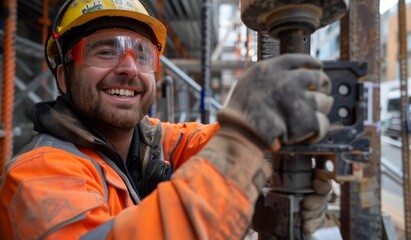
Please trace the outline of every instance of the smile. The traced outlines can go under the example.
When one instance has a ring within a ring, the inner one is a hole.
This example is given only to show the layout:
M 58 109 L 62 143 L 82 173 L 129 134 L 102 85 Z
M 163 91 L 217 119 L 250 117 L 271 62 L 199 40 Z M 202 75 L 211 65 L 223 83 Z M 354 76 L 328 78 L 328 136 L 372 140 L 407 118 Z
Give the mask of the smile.
M 123 89 L 109 89 L 104 91 L 106 92 L 106 93 L 110 95 L 117 96 L 128 97 L 132 97 L 136 94 L 135 93 L 133 90 Z

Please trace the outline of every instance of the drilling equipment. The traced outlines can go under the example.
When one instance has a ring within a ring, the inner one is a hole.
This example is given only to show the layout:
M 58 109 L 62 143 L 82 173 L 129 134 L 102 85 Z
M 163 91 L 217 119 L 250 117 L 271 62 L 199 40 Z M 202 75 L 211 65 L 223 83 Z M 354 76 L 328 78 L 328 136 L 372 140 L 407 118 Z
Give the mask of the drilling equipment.
M 370 139 L 364 134 L 363 123 L 366 116 L 367 100 L 364 94 L 364 85 L 358 81 L 367 75 L 368 70 L 366 62 L 334 61 L 325 61 L 324 69 L 331 79 L 333 85 L 331 94 L 334 98 L 334 103 L 328 117 L 331 124 L 331 128 L 323 140 L 313 145 L 297 145 L 283 146 L 280 151 L 272 154 L 273 175 L 257 202 L 252 226 L 260 235 L 262 239 L 309 239 L 310 237 L 301 231 L 300 204 L 305 195 L 313 193 L 311 185 L 313 171 L 313 167 L 326 169 L 330 178 L 340 181 L 351 181 L 361 179 L 361 168 L 357 167 L 368 161 L 370 157 Z M 260 36 L 269 35 L 279 43 L 279 54 L 290 53 L 310 53 L 310 35 L 319 28 L 339 20 L 346 12 L 348 8 L 348 0 L 332 0 L 326 1 L 316 0 L 241 0 L 241 18 L 248 27 L 258 32 Z M 273 52 L 273 49 L 266 49 L 267 52 Z

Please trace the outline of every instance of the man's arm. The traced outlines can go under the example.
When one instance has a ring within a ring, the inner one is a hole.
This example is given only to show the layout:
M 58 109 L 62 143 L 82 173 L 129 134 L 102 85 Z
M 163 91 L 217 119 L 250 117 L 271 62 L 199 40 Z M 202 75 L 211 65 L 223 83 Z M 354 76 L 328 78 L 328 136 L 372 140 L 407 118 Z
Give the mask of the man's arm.
M 162 128 L 162 142 L 165 160 L 169 161 L 172 160 L 174 165 L 174 168 L 177 169 L 191 157 L 199 153 L 209 141 L 215 134 L 220 127 L 219 123 L 203 124 L 198 122 L 178 123 L 170 123 L 164 122 L 160 123 L 158 119 L 153 119 L 149 118 L 152 124 L 161 124 Z
M 248 220 L 252 213 L 253 205 L 248 198 L 236 185 L 219 171 L 216 167 L 203 157 L 199 156 L 194 157 L 176 172 L 170 181 L 159 184 L 158 188 L 138 205 L 126 207 L 127 201 L 123 196 L 127 191 L 124 185 L 111 175 L 110 169 L 103 167 L 104 174 L 107 179 L 108 192 L 104 190 L 104 182 L 92 162 L 58 149 L 42 147 L 21 156 L 8 170 L 4 177 L 0 187 L 1 206 L 0 213 L 1 224 L 0 229 L 4 239 L 22 239 L 35 238 L 64 239 L 138 239 L 238 239 L 249 224 Z M 262 156 L 261 151 L 244 141 L 244 157 L 250 160 Z

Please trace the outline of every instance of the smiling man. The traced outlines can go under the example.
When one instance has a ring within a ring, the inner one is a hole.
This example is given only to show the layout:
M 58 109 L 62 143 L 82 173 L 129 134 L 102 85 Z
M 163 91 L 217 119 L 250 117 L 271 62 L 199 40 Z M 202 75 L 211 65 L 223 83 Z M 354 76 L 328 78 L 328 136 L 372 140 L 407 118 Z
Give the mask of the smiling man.
M 142 35 L 150 36 L 147 30 L 138 28 L 134 31 L 121 29 L 105 29 L 97 31 L 83 38 L 72 47 L 67 54 L 73 62 L 72 67 L 72 74 L 69 82 L 65 80 L 65 65 L 59 65 L 57 69 L 57 77 L 62 92 L 71 96 L 73 110 L 82 117 L 83 122 L 91 126 L 113 145 L 123 159 L 127 159 L 130 142 L 133 136 L 135 126 L 145 115 L 154 101 L 155 97 L 155 84 L 154 73 L 158 67 L 158 50 L 152 42 Z M 68 86 L 71 88 L 68 93 Z
M 322 138 L 328 127 L 327 113 L 331 107 L 330 80 L 321 70 L 322 63 L 308 55 L 287 55 L 259 63 L 249 69 L 239 81 L 227 106 L 217 114 L 218 122 L 206 125 L 199 123 L 163 123 L 146 115 L 155 98 L 155 73 L 159 67 L 159 57 L 164 49 L 166 37 L 165 26 L 151 15 L 143 1 L 135 0 L 114 1 L 110 0 L 69 0 L 62 7 L 57 16 L 45 48 L 49 66 L 57 81 L 60 95 L 55 101 L 39 103 L 33 107 L 31 116 L 38 135 L 9 162 L 0 180 L 0 232 L 3 239 L 241 239 L 249 227 L 256 199 L 272 171 L 264 157 L 264 152 L 278 150 L 279 143 L 314 142 Z M 304 231 L 312 232 L 321 225 L 325 209 L 323 200 L 330 188 L 329 181 L 318 180 L 314 187 L 318 196 L 316 205 L 308 205 L 303 216 Z

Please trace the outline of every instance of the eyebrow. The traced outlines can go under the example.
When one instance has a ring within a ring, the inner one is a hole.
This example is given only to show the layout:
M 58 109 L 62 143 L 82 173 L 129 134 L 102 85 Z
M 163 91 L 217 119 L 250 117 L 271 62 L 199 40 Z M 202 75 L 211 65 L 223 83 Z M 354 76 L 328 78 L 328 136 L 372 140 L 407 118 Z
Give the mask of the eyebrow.
M 93 42 L 92 44 L 88 43 L 87 44 L 86 46 L 92 48 L 97 47 L 95 46 L 102 45 L 113 46 L 116 41 L 116 39 L 112 38 L 110 39 L 98 40 Z

